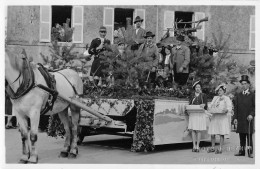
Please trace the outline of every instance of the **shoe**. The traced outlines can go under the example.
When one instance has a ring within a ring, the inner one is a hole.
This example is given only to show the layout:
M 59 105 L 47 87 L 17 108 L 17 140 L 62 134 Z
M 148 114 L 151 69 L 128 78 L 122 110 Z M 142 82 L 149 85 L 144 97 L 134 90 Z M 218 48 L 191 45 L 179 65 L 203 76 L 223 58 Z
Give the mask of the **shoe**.
M 241 150 L 236 154 L 234 155 L 236 156 L 245 156 L 245 151 L 241 151 Z
M 211 148 L 207 150 L 207 153 L 211 153 L 216 151 L 215 150 L 212 146 Z
M 216 154 L 222 154 L 222 150 L 218 149 L 217 149 L 215 153 Z
M 252 154 L 248 154 L 249 159 L 250 158 L 254 158 Z
M 199 151 L 200 153 L 200 149 L 196 149 L 197 154 Z
M 196 148 L 195 150 L 193 147 L 192 152 L 196 152 Z
M 249 158 L 253 158 L 253 152 L 251 148 L 251 150 L 249 149 L 246 151 L 248 152 L 248 156 Z

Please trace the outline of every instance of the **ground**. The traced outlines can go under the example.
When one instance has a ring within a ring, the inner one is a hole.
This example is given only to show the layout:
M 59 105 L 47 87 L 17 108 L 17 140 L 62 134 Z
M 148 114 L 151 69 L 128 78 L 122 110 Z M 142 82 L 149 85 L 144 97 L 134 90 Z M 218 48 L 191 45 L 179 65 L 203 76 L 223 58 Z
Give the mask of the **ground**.
M 48 137 L 46 133 L 40 133 L 39 132 L 37 146 L 38 144 L 39 164 L 81 164 L 255 164 L 255 158 L 251 159 L 246 156 L 244 157 L 235 157 L 233 154 L 237 152 L 236 148 L 239 144 L 238 134 L 232 132 L 229 139 L 225 139 L 225 143 L 224 152 L 221 154 L 207 153 L 205 149 L 211 145 L 207 142 L 201 144 L 202 149 L 200 153 L 195 153 L 191 152 L 192 145 L 191 143 L 173 144 L 156 146 L 155 152 L 143 153 L 130 152 L 131 144 L 131 138 L 122 136 L 106 135 L 98 135 L 85 137 L 83 144 L 79 146 L 79 156 L 75 159 L 59 158 L 59 151 L 63 145 L 64 139 L 58 138 Z M 21 153 L 21 141 L 20 134 L 17 129 L 9 129 L 5 130 L 6 162 L 8 164 L 18 163 Z

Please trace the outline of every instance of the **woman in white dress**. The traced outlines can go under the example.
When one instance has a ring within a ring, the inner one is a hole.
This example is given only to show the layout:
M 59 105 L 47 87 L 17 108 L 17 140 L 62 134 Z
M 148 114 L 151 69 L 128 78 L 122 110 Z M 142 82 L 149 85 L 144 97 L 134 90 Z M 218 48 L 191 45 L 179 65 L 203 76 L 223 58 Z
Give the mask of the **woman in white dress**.
M 228 135 L 230 131 L 230 129 L 228 117 L 228 113 L 231 113 L 232 109 L 232 103 L 229 97 L 224 95 L 225 91 L 226 93 L 226 88 L 224 84 L 220 84 L 215 90 L 218 95 L 213 98 L 212 103 L 209 109 L 209 113 L 213 114 L 210 120 L 209 128 L 208 132 L 211 136 L 211 142 L 212 148 L 208 149 L 208 153 L 214 152 L 217 154 L 221 154 L 222 152 L 222 148 L 224 141 L 224 135 Z M 216 139 L 215 138 L 216 135 L 220 135 L 220 144 L 219 149 L 216 149 L 215 144 Z
M 198 112 L 199 113 L 190 113 L 189 116 L 189 120 L 188 129 L 192 131 L 192 133 L 193 147 L 192 152 L 199 152 L 200 148 L 199 146 L 201 138 L 201 131 L 206 130 L 206 115 L 207 114 Z M 206 94 L 202 93 L 201 84 L 201 82 L 200 81 L 196 81 L 193 85 L 192 87 L 195 91 L 195 93 L 190 96 L 189 103 L 191 105 L 200 105 L 200 107 L 205 109 L 206 111 L 207 109 L 207 98 Z

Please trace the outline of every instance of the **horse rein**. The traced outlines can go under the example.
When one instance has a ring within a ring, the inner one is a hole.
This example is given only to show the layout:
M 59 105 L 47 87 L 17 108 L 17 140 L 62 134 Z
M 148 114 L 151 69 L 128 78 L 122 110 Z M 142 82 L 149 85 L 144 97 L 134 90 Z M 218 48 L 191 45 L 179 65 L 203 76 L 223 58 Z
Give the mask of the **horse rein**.
M 21 76 L 22 72 L 21 74 L 21 71 L 20 71 L 18 76 L 10 85 L 14 84 Z

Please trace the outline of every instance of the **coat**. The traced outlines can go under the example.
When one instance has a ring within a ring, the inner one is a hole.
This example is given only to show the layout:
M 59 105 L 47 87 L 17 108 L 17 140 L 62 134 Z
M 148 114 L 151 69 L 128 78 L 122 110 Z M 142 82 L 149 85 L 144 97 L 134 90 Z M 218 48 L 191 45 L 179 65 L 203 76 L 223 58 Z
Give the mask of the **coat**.
M 153 43 L 149 45 L 146 43 L 145 43 L 141 45 L 138 50 L 138 55 L 136 56 L 143 57 L 151 57 L 153 58 L 152 65 L 152 66 L 157 67 L 159 62 L 159 56 L 158 49 L 155 43 Z
M 133 29 L 132 39 L 138 43 L 139 44 L 140 44 L 144 43 L 146 39 L 144 37 L 146 33 L 146 32 L 143 28 L 139 28 L 138 32 L 136 34 L 136 29 Z
M 174 47 L 172 50 L 173 57 L 172 59 L 172 63 L 175 64 L 176 72 L 179 73 L 189 73 L 190 54 L 190 50 L 189 47 L 183 45 L 182 44 L 180 49 L 177 49 L 177 47 Z M 181 72 L 179 72 L 180 67 L 183 67 L 183 71 Z
M 198 96 L 199 99 L 194 100 L 196 96 L 195 97 L 195 93 L 193 93 L 189 98 L 189 105 L 196 105 L 205 104 L 204 109 L 207 110 L 208 108 L 208 104 L 206 103 L 208 103 L 207 99 L 207 95 L 203 93 L 199 93 L 201 94 Z
M 92 76 L 103 77 L 107 76 L 105 75 L 107 74 L 102 71 L 107 68 L 106 67 L 102 62 L 101 64 L 101 58 L 100 60 L 99 55 L 103 53 L 106 50 L 111 50 L 110 46 L 109 48 L 110 42 L 110 40 L 106 39 L 104 39 L 104 43 L 108 45 L 106 45 L 102 48 L 104 49 L 97 50 L 96 48 L 101 44 L 101 40 L 100 38 L 97 38 L 93 39 L 90 46 L 88 51 L 89 53 L 90 54 L 95 56 L 94 61 L 92 62 L 90 74 Z
M 247 118 L 250 115 L 255 116 L 255 94 L 252 92 L 248 93 L 250 94 L 243 95 L 242 92 L 236 95 L 234 99 L 234 119 L 237 119 L 237 133 L 248 133 L 249 125 Z M 250 131 L 252 134 L 253 130 L 253 126 L 252 121 L 250 127 Z

